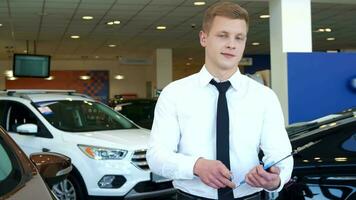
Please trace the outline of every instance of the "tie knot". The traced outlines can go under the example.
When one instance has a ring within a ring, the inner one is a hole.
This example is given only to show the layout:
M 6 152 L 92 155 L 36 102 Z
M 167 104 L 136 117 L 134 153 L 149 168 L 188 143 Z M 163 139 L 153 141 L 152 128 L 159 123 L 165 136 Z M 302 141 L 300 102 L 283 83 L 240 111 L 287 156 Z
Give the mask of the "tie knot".
M 214 85 L 217 89 L 218 89 L 219 93 L 226 93 L 226 92 L 229 88 L 231 85 L 230 81 L 220 82 L 219 83 L 217 82 L 213 79 L 210 82 L 210 84 Z

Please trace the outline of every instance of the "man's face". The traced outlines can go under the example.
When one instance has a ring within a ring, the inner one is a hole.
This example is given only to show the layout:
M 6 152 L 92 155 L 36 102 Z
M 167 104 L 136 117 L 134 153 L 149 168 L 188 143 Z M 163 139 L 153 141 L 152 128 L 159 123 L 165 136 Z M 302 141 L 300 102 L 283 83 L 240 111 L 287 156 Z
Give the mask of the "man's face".
M 234 69 L 238 64 L 242 57 L 244 50 L 246 42 L 247 28 L 246 21 L 239 19 L 232 19 L 225 17 L 220 16 L 216 16 L 213 21 L 210 28 L 207 33 L 203 31 L 200 32 L 200 42 L 203 47 L 205 47 L 205 63 L 209 68 L 213 68 L 217 70 L 227 70 Z

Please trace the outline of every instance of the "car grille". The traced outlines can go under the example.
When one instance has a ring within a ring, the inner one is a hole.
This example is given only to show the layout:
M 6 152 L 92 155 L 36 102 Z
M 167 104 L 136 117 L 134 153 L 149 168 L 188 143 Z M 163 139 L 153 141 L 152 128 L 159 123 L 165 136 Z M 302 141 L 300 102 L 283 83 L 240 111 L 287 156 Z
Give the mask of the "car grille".
M 135 151 L 133 156 L 131 160 L 134 165 L 139 168 L 143 170 L 149 170 L 149 168 L 146 158 L 146 154 L 147 150 L 145 149 L 141 149 L 143 150 L 137 150 Z

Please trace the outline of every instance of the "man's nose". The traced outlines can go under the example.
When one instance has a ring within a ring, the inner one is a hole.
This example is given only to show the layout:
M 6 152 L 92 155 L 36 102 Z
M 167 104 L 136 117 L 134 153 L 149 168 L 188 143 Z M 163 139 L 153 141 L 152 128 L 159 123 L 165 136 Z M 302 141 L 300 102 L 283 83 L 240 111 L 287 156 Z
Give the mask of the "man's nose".
M 226 44 L 226 47 L 229 49 L 235 49 L 237 44 L 236 45 L 236 40 L 233 38 L 232 38 L 228 40 Z

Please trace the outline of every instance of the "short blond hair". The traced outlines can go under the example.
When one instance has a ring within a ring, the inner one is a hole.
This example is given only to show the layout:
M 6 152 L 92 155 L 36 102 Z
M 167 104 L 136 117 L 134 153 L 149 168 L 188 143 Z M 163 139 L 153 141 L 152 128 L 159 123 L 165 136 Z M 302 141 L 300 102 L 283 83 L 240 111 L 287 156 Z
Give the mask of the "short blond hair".
M 203 20 L 202 27 L 203 31 L 207 33 L 209 32 L 213 21 L 216 16 L 220 16 L 225 17 L 232 19 L 241 19 L 245 21 L 248 29 L 249 23 L 249 19 L 248 12 L 243 8 L 237 4 L 232 2 L 226 1 L 222 1 L 214 4 L 209 7 L 205 12 Z

